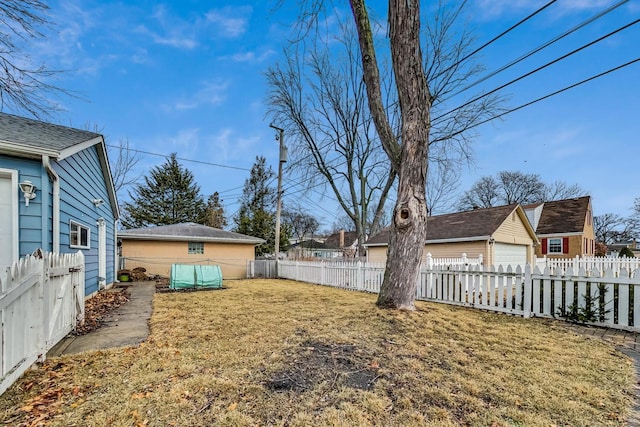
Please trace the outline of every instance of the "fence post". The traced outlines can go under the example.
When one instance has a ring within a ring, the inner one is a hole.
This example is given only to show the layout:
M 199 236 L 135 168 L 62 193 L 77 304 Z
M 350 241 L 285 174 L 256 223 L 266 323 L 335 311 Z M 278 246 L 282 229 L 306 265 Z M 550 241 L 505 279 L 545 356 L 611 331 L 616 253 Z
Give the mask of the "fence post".
M 430 270 L 433 268 L 433 258 L 431 253 L 429 251 L 426 255 L 426 268 Z
M 478 259 L 479 265 L 483 265 L 483 254 L 479 254 L 478 257 Z
M 39 359 L 42 363 L 46 358 L 48 335 L 49 326 L 52 314 L 51 312 L 50 301 L 55 298 L 51 291 L 51 286 L 49 286 L 49 266 L 51 262 L 51 258 L 57 256 L 57 254 L 49 252 L 44 252 L 43 257 L 39 260 L 41 263 L 39 285 L 42 298 L 40 307 L 34 307 L 36 309 L 41 308 L 42 317 L 42 325 L 41 336 L 38 337 L 39 353 Z M 35 261 L 35 258 L 27 256 L 30 258 Z
M 525 267 L 523 286 L 523 317 L 527 318 L 531 317 L 531 310 L 533 282 L 532 276 L 531 265 L 527 264 Z

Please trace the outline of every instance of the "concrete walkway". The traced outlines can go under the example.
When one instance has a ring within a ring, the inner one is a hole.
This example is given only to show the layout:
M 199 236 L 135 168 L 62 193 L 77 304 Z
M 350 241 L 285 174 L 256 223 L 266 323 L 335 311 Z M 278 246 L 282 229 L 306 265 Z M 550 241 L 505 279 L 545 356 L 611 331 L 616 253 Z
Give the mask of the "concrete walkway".
M 74 354 L 89 351 L 138 345 L 147 339 L 149 332 L 149 320 L 152 314 L 152 302 L 155 291 L 155 282 L 150 280 L 145 282 L 133 282 L 127 289 L 129 293 L 129 301 L 113 311 L 106 317 L 104 325 L 95 331 L 80 336 L 68 335 L 48 352 L 47 356 L 52 357 L 69 354 Z

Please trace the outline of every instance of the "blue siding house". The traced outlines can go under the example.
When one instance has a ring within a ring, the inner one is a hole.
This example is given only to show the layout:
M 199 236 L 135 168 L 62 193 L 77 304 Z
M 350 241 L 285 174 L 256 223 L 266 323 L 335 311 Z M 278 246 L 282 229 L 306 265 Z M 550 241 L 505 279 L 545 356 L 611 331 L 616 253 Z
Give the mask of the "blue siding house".
M 49 251 L 64 253 L 82 251 L 85 256 L 85 295 L 90 295 L 114 282 L 116 277 L 116 222 L 119 217 L 118 207 L 103 136 L 92 132 L 51 124 L 0 112 L 0 271 L 4 272 L 12 263 L 40 248 Z

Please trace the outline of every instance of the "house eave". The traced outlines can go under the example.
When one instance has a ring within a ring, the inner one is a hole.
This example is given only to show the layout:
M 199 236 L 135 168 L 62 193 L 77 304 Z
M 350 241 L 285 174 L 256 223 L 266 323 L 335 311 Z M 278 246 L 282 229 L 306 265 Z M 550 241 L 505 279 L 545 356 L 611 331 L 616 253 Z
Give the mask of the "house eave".
M 582 232 L 575 232 L 555 233 L 539 234 L 538 237 L 540 238 L 559 237 L 563 237 L 580 236 L 584 234 L 584 232 L 580 231 Z
M 159 235 L 135 234 L 127 234 L 119 233 L 117 237 L 123 240 L 143 240 L 152 241 L 156 240 L 167 241 L 188 241 L 192 242 L 197 241 L 217 243 L 231 243 L 238 244 L 259 245 L 266 241 L 262 239 L 243 239 L 221 238 L 210 237 L 192 236 L 181 236 Z
M 491 239 L 491 236 L 487 235 L 486 236 L 482 236 L 464 237 L 448 239 L 441 239 L 427 240 L 424 244 L 429 244 L 452 243 L 466 242 L 475 241 L 487 241 Z
M 44 149 L 40 147 L 34 147 L 26 145 L 19 145 L 4 140 L 0 140 L 0 152 L 9 155 L 20 157 L 35 159 L 40 159 L 44 155 L 57 159 L 60 153 L 56 150 L 52 150 Z
M 486 236 L 461 237 L 457 238 L 445 239 L 434 239 L 425 241 L 425 245 L 431 244 L 450 243 L 466 242 L 475 241 L 487 241 L 491 239 L 491 236 L 486 235 Z M 387 242 L 382 243 L 364 244 L 365 247 L 384 247 L 389 246 Z

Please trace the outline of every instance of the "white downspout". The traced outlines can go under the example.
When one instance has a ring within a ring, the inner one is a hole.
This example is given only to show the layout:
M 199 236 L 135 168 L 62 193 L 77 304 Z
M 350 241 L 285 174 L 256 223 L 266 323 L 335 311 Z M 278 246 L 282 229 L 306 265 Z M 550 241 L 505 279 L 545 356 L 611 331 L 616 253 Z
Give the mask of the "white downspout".
M 60 253 L 60 184 L 58 175 L 51 165 L 49 156 L 43 154 L 42 163 L 53 182 L 52 219 L 52 252 L 56 253 Z

